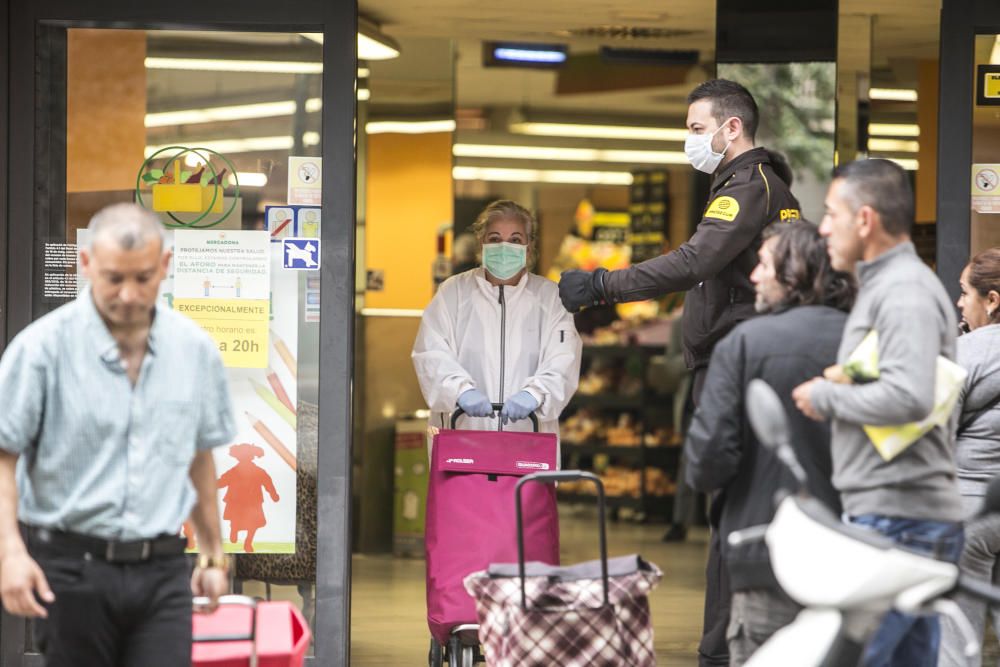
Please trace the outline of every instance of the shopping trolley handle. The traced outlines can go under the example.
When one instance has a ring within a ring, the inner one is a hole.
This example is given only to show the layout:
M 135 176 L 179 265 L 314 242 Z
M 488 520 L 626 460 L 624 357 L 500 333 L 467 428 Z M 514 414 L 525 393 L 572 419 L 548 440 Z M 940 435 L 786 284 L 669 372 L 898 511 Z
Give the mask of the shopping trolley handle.
M 217 643 L 222 642 L 245 641 L 251 643 L 251 664 L 256 665 L 257 656 L 256 649 L 256 628 L 258 601 L 254 598 L 241 595 L 223 595 L 218 598 L 218 607 L 242 607 L 250 610 L 249 628 L 248 632 L 205 635 L 198 635 L 193 637 L 193 643 Z M 207 613 L 212 605 L 209 597 L 200 596 L 193 598 L 193 610 L 197 613 Z
M 589 471 L 575 470 L 559 470 L 553 471 L 531 473 L 521 478 L 515 485 L 515 510 L 518 556 L 518 571 L 520 582 L 522 610 L 528 611 L 526 591 L 526 572 L 524 538 L 522 506 L 522 488 L 529 483 L 547 483 L 583 480 L 592 484 L 596 487 L 599 529 L 598 536 L 599 542 L 601 574 L 603 593 L 603 602 L 605 607 L 609 605 L 609 583 L 606 526 L 606 504 L 604 484 L 600 477 Z
M 218 598 L 217 606 L 238 606 L 247 607 L 256 610 L 257 606 L 257 600 L 251 597 L 242 595 L 223 595 Z M 198 613 L 203 613 L 209 611 L 212 605 L 209 597 L 203 596 L 193 597 L 193 610 Z
M 457 424 L 457 420 L 466 412 L 459 406 L 452 414 L 451 419 L 451 429 L 455 429 Z M 535 413 L 531 412 L 528 416 L 532 423 L 535 432 L 539 432 L 539 422 Z M 502 410 L 504 404 L 495 402 L 490 404 L 494 411 L 498 412 Z

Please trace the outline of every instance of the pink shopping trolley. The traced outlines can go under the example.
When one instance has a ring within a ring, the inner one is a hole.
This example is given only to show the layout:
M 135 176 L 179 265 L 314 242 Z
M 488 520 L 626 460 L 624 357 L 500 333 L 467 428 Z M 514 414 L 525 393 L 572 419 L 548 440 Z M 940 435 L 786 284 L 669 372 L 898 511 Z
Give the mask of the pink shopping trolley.
M 463 412 L 460 408 L 452 415 L 451 430 L 440 431 L 434 438 L 427 500 L 425 541 L 427 574 L 426 587 L 428 623 L 432 635 L 429 662 L 430 667 L 441 667 L 445 660 L 450 667 L 465 667 L 482 660 L 478 644 L 478 629 L 475 602 L 464 588 L 463 579 L 471 573 L 486 568 L 490 563 L 515 561 L 518 555 L 517 518 L 514 508 L 515 488 L 519 479 L 530 473 L 557 470 L 558 447 L 556 434 L 538 432 L 538 419 L 532 414 L 533 432 L 455 430 L 456 422 Z M 557 565 L 559 558 L 559 533 L 555 491 L 552 486 L 532 485 L 524 490 L 524 548 L 527 559 Z M 500 411 L 502 404 L 493 404 L 494 410 Z

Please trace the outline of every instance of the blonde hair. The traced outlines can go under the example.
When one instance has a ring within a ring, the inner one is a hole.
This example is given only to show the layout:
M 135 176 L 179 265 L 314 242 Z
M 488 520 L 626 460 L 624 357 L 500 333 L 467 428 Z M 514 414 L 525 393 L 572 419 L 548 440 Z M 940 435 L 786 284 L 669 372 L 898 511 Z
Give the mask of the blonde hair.
M 485 241 L 489 224 L 501 220 L 512 220 L 520 223 L 524 226 L 527 237 L 527 252 L 526 267 L 529 271 L 533 269 L 537 260 L 537 242 L 538 224 L 534 215 L 524 207 L 511 200 L 498 200 L 489 204 L 479 215 L 471 227 L 471 231 L 475 236 L 478 244 L 477 253 L 477 259 L 481 264 L 482 247 Z

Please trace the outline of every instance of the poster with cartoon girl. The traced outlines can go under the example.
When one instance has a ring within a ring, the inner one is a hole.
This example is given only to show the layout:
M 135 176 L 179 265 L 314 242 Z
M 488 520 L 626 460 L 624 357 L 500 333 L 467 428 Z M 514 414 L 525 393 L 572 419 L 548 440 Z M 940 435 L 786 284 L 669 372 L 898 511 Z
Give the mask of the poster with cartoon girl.
M 279 497 L 271 476 L 254 462 L 254 458 L 262 458 L 265 454 L 263 448 L 249 443 L 243 443 L 230 446 L 228 451 L 230 456 L 236 459 L 237 463 L 220 476 L 217 482 L 218 489 L 227 488 L 223 500 L 223 520 L 229 522 L 229 541 L 237 544 L 239 533 L 245 532 L 243 548 L 246 553 L 254 553 L 253 541 L 257 530 L 267 525 L 267 519 L 263 508 L 264 502 L 263 491 L 267 491 L 272 501 L 278 503 Z

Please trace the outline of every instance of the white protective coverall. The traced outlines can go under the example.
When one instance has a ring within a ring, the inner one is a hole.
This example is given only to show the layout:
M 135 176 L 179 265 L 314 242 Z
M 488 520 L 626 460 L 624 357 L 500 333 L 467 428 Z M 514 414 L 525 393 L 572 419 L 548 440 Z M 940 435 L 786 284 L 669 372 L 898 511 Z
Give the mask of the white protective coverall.
M 459 396 L 468 389 L 478 388 L 493 402 L 500 403 L 524 389 L 540 404 L 535 412 L 542 432 L 559 433 L 558 418 L 578 387 L 582 344 L 573 320 L 560 301 L 557 284 L 540 276 L 526 272 L 517 285 L 494 286 L 487 281 L 481 267 L 451 277 L 442 284 L 424 312 L 412 353 L 413 362 L 423 395 L 432 413 L 431 426 L 448 429 Z M 494 419 L 461 417 L 456 428 L 479 430 L 497 430 L 499 415 Z M 529 418 L 505 425 L 503 430 L 530 431 L 532 427 Z

